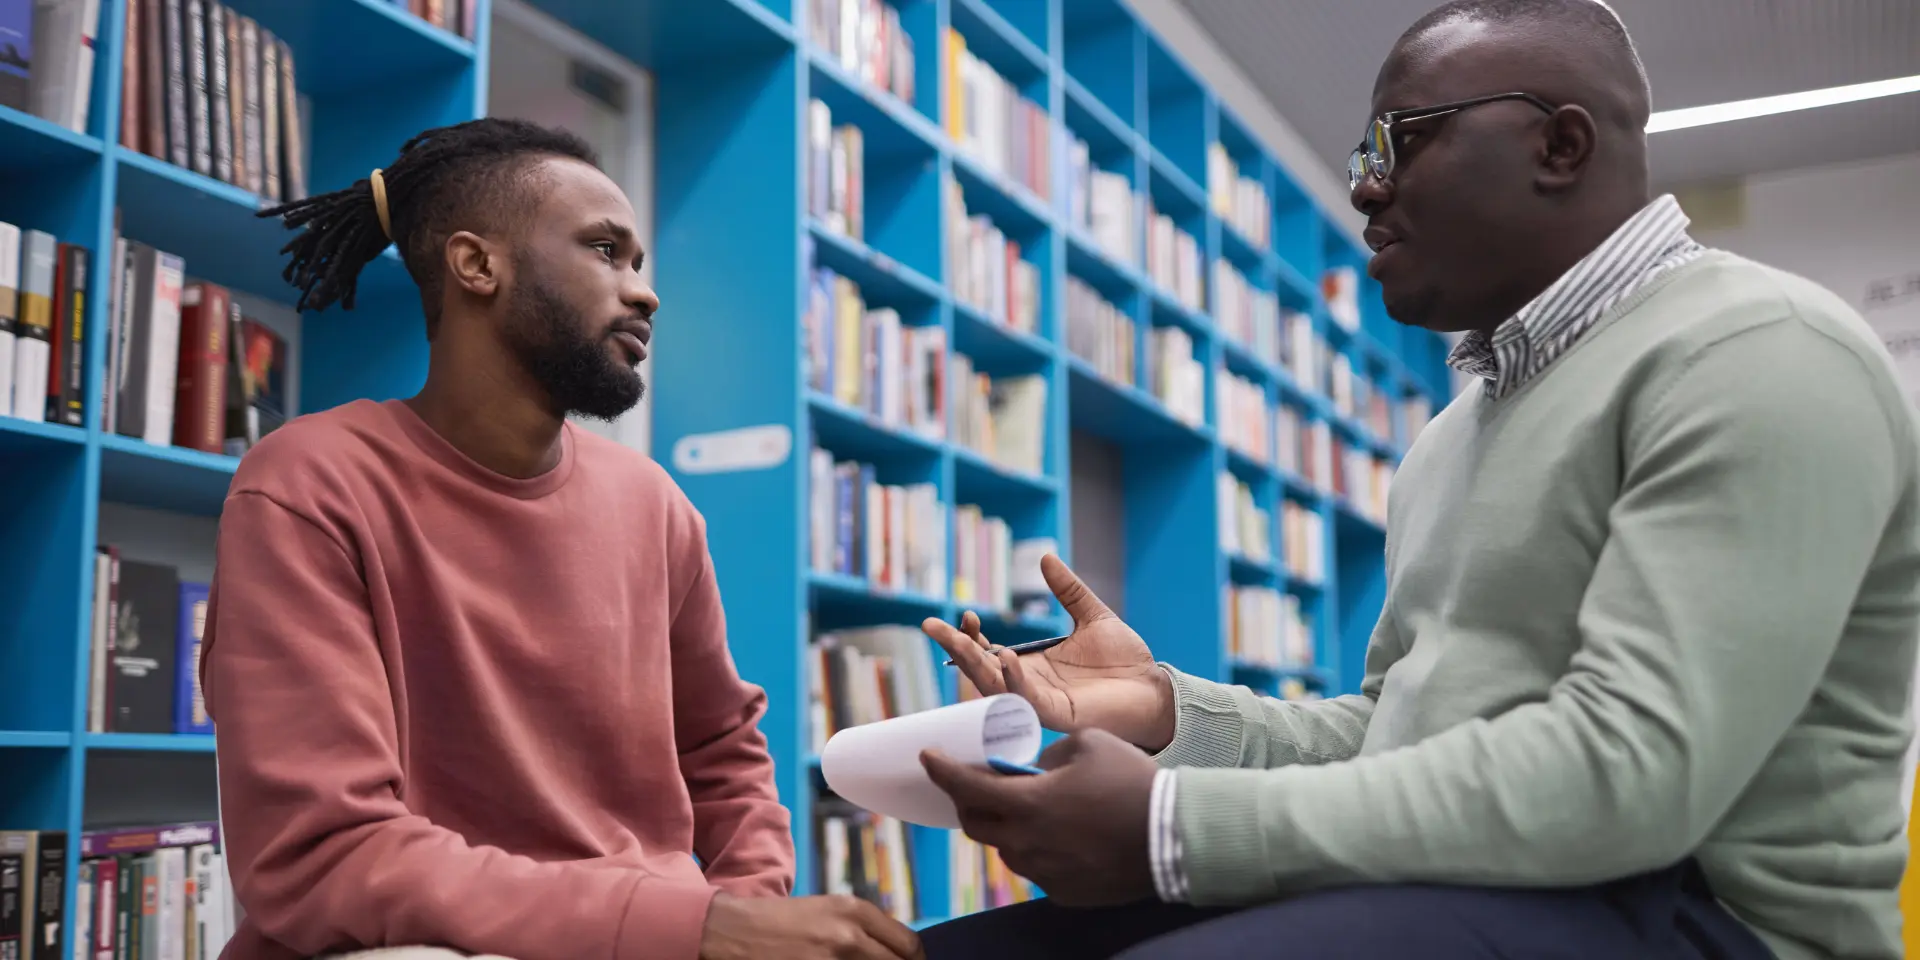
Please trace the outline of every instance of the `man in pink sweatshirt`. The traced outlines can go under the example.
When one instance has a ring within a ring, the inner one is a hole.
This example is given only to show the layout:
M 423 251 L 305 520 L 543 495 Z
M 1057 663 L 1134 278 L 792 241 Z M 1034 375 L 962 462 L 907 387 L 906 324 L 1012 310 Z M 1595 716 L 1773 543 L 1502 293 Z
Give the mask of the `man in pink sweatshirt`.
M 227 858 L 245 919 L 223 956 L 231 960 L 307 958 L 394 947 L 411 956 L 498 955 L 524 960 L 913 959 L 917 936 L 873 906 L 850 898 L 791 898 L 794 850 L 758 722 L 767 697 L 740 677 L 727 648 L 722 607 L 700 515 L 657 463 L 567 424 L 569 413 L 612 419 L 636 404 L 657 298 L 642 280 L 632 206 L 576 137 L 522 122 L 488 119 L 427 131 L 406 144 L 393 164 L 342 190 L 262 212 L 302 231 L 289 246 L 302 308 L 353 307 L 356 274 L 392 241 L 420 288 L 431 358 L 424 388 L 408 400 L 362 401 L 295 419 L 265 438 L 241 462 L 224 505 L 202 671 L 217 744 Z

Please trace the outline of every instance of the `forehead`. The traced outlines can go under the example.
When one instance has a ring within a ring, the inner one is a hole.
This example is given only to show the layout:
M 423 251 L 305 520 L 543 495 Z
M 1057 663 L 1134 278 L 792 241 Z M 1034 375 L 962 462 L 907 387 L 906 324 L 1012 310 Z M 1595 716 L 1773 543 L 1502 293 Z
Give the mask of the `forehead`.
M 1519 79 L 1528 71 L 1529 49 L 1520 29 L 1483 20 L 1459 19 L 1441 23 L 1396 45 L 1377 74 L 1371 105 L 1374 114 L 1447 102 L 1514 89 L 1528 89 Z
M 563 230 L 573 229 L 587 223 L 609 220 L 633 229 L 636 219 L 631 202 L 620 188 L 604 173 L 590 164 L 569 158 L 545 158 L 529 173 L 538 179 L 539 213 L 540 221 L 551 223 Z

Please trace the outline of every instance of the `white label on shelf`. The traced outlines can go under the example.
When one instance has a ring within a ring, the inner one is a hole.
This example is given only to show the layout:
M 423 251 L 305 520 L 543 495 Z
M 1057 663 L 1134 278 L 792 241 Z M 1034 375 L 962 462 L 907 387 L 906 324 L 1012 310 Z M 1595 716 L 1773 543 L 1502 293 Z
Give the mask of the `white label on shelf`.
M 771 468 L 784 462 L 792 450 L 792 433 L 786 425 L 772 424 L 683 437 L 674 446 L 672 457 L 675 467 L 684 473 L 699 474 L 742 471 Z

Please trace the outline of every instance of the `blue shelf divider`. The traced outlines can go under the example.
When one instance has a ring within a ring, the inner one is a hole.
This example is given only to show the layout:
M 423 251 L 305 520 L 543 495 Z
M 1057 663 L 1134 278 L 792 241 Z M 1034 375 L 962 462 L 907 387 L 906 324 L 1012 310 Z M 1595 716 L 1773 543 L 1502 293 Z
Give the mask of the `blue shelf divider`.
M 1197 673 L 1276 691 L 1290 681 L 1329 695 L 1356 689 L 1363 649 L 1384 593 L 1380 513 L 1335 493 L 1325 457 L 1313 477 L 1228 446 L 1216 404 L 1225 371 L 1248 380 L 1363 459 L 1395 463 L 1412 429 L 1396 412 L 1411 397 L 1437 409 L 1449 395 L 1442 342 L 1388 321 L 1361 269 L 1359 327 L 1337 324 L 1321 291 L 1327 268 L 1363 266 L 1365 257 L 1182 61 L 1116 0 L 894 0 L 916 56 L 913 102 L 868 87 L 809 37 L 807 0 L 536 0 L 535 5 L 655 74 L 657 261 L 661 300 L 654 380 L 654 451 L 704 513 L 739 666 L 772 697 L 764 726 L 800 844 L 799 891 L 816 887 L 811 808 L 819 786 L 809 744 L 805 654 L 812 629 L 957 617 L 964 607 L 941 595 L 893 594 L 856 579 L 808 570 L 808 453 L 816 443 L 869 461 L 894 482 L 930 481 L 948 506 L 975 502 L 1008 519 L 1018 537 L 1051 537 L 1072 563 L 1071 432 L 1112 441 L 1124 455 L 1127 618 L 1166 660 Z M 216 517 L 237 460 L 121 438 L 99 422 L 102 342 L 89 336 L 84 427 L 0 421 L 0 672 L 0 828 L 82 830 L 88 754 L 95 752 L 211 752 L 212 738 L 88 733 L 85 712 L 94 547 L 101 501 Z M 119 146 L 124 0 L 103 0 L 88 132 L 79 133 L 0 107 L 0 219 L 104 252 L 119 213 L 123 235 L 184 256 L 188 274 L 286 304 L 275 226 L 253 218 L 259 198 Z M 474 42 L 432 28 L 388 0 L 232 0 L 291 45 L 312 107 L 311 189 L 332 190 L 383 164 L 412 133 L 485 113 L 488 0 Z M 909 325 L 934 325 L 983 372 L 1038 375 L 1046 385 L 1042 471 L 1009 470 L 952 441 L 895 429 L 806 387 L 803 319 L 816 262 L 855 280 L 869 304 L 896 307 Z M 303 317 L 297 356 L 302 410 L 409 395 L 424 379 L 426 351 L 418 298 L 392 250 L 364 273 L 359 310 Z M 1047 112 L 1046 194 L 1014 184 L 959 148 L 950 134 L 947 30 Z M 1102 249 L 1069 219 L 1067 135 L 1087 141 L 1095 165 L 1132 183 L 1135 226 L 1163 211 L 1199 243 L 1206 307 L 1192 310 L 1148 277 L 1143 231 L 1128 259 Z M 1324 374 L 1263 357 L 1222 329 L 1211 264 L 1222 259 L 1308 320 L 1315 336 L 1390 403 L 1389 420 L 1340 409 Z M 1036 332 L 1012 331 L 954 296 L 948 273 L 949 179 L 967 205 L 1020 243 L 1039 280 Z M 843 238 L 807 216 L 806 116 L 815 97 L 864 134 L 866 240 Z M 1229 557 L 1220 547 L 1222 473 L 1250 484 L 1281 545 L 1283 504 L 1295 503 L 1324 523 L 1316 575 L 1285 560 Z M 1229 584 L 1270 586 L 1299 598 L 1313 637 L 1311 663 L 1250 662 L 1227 647 Z M 1139 326 L 1134 381 L 1113 382 L 1069 349 L 1068 278 L 1096 289 Z M 1205 372 L 1205 413 L 1197 422 L 1174 415 L 1149 387 L 1146 342 L 1151 327 L 1184 329 Z M 752 425 L 785 431 L 792 452 L 774 465 L 728 473 L 689 468 L 672 454 L 687 439 Z M 1216 142 L 1272 202 L 1270 243 L 1227 226 L 1214 203 L 1208 156 Z M 949 912 L 946 838 L 918 830 L 913 841 L 923 922 Z M 1066 628 L 1059 610 L 1037 619 L 986 614 L 995 636 L 1029 639 Z M 104 327 L 107 270 L 94 271 L 86 328 Z

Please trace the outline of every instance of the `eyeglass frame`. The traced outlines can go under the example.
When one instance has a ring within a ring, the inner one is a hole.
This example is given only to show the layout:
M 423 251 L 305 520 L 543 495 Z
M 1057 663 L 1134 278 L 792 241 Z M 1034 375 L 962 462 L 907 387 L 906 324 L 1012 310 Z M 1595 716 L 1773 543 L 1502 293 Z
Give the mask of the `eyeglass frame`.
M 1390 111 L 1379 115 L 1369 122 L 1367 132 L 1360 144 L 1350 153 L 1348 167 L 1350 192 L 1358 188 L 1363 179 L 1370 174 L 1377 180 L 1384 181 L 1391 175 L 1396 164 L 1391 127 L 1397 123 L 1435 118 L 1452 114 L 1478 105 L 1511 100 L 1520 100 L 1531 104 L 1550 114 L 1559 108 L 1539 97 L 1525 92 L 1505 92 L 1430 106 Z M 1376 156 L 1367 146 L 1375 140 L 1384 146 L 1384 156 Z

